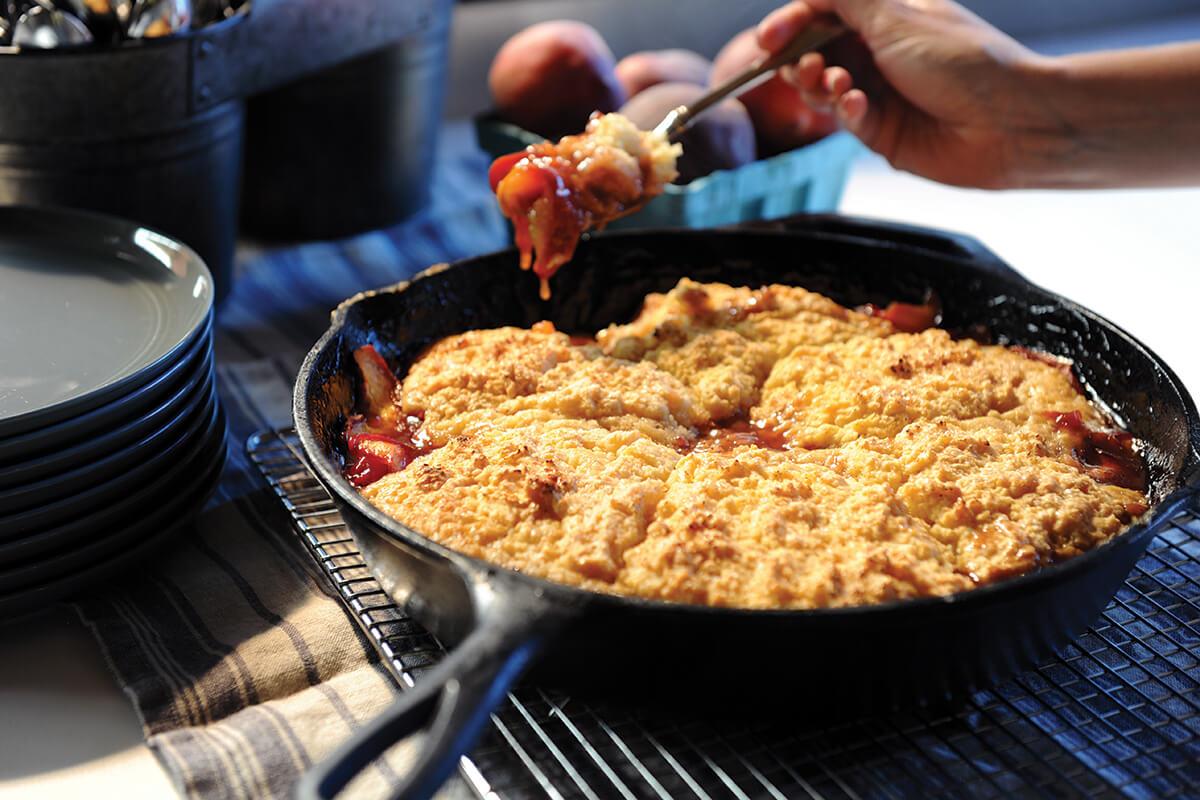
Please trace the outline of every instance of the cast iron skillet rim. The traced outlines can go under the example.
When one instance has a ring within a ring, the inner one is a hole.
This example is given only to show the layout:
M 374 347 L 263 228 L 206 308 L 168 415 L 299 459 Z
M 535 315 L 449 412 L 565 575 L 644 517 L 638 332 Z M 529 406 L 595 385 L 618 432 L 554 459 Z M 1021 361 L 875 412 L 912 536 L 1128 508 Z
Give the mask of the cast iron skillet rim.
M 384 533 L 430 557 L 450 562 L 463 577 L 498 576 L 525 583 L 542 593 L 579 604 L 590 603 L 614 604 L 625 609 L 727 617 L 839 618 L 866 615 L 888 616 L 926 608 L 960 608 L 971 603 L 984 603 L 1004 593 L 1036 590 L 1040 585 L 1086 567 L 1112 549 L 1129 545 L 1139 536 L 1147 533 L 1147 521 L 1156 520 L 1157 530 L 1185 506 L 1190 497 L 1200 492 L 1200 485 L 1180 486 L 1107 542 L 1077 557 L 988 585 L 948 595 L 844 607 L 809 609 L 764 609 L 677 603 L 593 591 L 550 581 L 453 550 L 395 520 L 373 506 L 350 485 L 311 433 L 307 401 L 317 359 L 331 346 L 337 346 L 350 308 L 362 301 L 378 295 L 403 293 L 414 283 L 449 268 L 445 263 L 430 267 L 405 281 L 358 294 L 340 303 L 331 316 L 331 325 L 305 357 L 298 376 L 293 402 L 297 435 L 317 470 L 319 480 L 342 502 L 349 504 Z M 1124 337 L 1165 373 L 1179 393 L 1189 417 L 1188 454 L 1194 459 L 1200 434 L 1195 403 L 1171 368 L 1130 333 L 1088 309 L 1020 277 L 1016 272 L 1001 279 L 1014 286 L 1033 287 L 1070 310 L 1096 321 Z M 697 232 L 653 229 L 602 235 L 606 238 L 662 238 L 675 235 L 694 237 Z M 722 231 L 704 231 L 705 235 L 728 237 L 744 236 L 788 238 L 795 235 L 784 231 Z M 463 267 L 515 251 L 511 248 L 458 261 L 455 265 Z

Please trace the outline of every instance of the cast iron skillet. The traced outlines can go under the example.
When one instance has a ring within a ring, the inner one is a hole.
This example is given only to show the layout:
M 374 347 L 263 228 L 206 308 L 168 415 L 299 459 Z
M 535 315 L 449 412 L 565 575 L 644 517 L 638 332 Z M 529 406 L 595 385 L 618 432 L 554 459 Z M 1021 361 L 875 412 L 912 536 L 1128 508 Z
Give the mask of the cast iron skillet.
M 996 683 L 1074 639 L 1095 619 L 1160 527 L 1200 491 L 1200 421 L 1194 404 L 1171 369 L 1130 335 L 1084 308 L 1033 285 L 972 239 L 930 230 L 825 216 L 798 218 L 756 230 L 643 232 L 602 235 L 582 243 L 572 263 L 555 280 L 551 302 L 538 301 L 536 279 L 517 271 L 511 250 L 434 268 L 408 283 L 355 297 L 336 309 L 330 329 L 307 356 L 295 387 L 294 416 L 306 459 L 337 503 L 370 566 L 392 598 L 454 649 L 419 684 L 300 782 L 300 797 L 331 797 L 371 760 L 405 736 L 426 728 L 422 750 L 397 796 L 422 798 L 433 793 L 471 745 L 491 712 L 532 659 L 576 685 L 611 679 L 653 693 L 686 690 L 696 702 L 767 688 L 777 706 L 801 709 L 817 693 L 859 707 L 944 698 Z M 370 342 L 401 375 L 424 346 L 441 337 L 475 328 L 530 324 L 547 318 L 567 332 L 590 332 L 633 316 L 647 292 L 667 290 L 683 277 L 755 286 L 773 282 L 809 287 L 848 305 L 893 300 L 919 302 L 930 288 L 942 299 L 947 329 L 986 325 L 996 339 L 1072 358 L 1085 385 L 1144 443 L 1150 474 L 1152 509 L 1116 539 L 1080 557 L 1012 580 L 955 596 L 835 610 L 754 611 L 678 605 L 602 595 L 543 581 L 450 551 L 386 516 L 366 502 L 341 475 L 343 424 L 355 403 L 356 379 L 350 351 Z

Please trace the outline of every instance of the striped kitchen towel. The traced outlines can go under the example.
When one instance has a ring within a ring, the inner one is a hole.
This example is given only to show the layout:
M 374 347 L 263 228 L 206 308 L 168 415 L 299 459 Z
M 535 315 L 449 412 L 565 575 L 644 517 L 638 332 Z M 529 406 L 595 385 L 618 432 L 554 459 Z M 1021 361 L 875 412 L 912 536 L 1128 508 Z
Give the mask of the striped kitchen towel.
M 117 676 L 141 715 L 149 745 L 184 796 L 203 799 L 287 797 L 299 775 L 355 729 L 394 700 L 398 689 L 305 555 L 285 537 L 290 523 L 274 495 L 252 494 L 211 507 L 173 549 L 143 566 L 123 590 L 80 603 L 80 613 L 96 633 Z M 381 797 L 405 768 L 403 750 L 369 768 L 346 796 Z
M 366 640 L 300 546 L 286 513 L 243 454 L 245 442 L 254 431 L 290 423 L 291 383 L 303 354 L 327 326 L 329 310 L 348 294 L 406 279 L 427 265 L 502 247 L 506 233 L 485 183 L 487 163 L 465 125 L 444 132 L 429 211 L 397 227 L 334 243 L 316 243 L 243 257 L 236 284 L 219 311 L 216 341 L 218 387 L 229 421 L 229 460 L 216 496 L 193 526 L 167 551 L 128 574 L 113 589 L 77 599 L 77 611 L 94 632 L 114 672 L 142 719 L 147 743 L 184 796 L 198 800 L 288 797 L 299 775 L 396 698 L 397 688 Z M 406 751 L 399 747 L 349 786 L 347 796 L 383 797 L 405 768 Z M 468 791 L 454 780 L 442 791 L 456 797 Z

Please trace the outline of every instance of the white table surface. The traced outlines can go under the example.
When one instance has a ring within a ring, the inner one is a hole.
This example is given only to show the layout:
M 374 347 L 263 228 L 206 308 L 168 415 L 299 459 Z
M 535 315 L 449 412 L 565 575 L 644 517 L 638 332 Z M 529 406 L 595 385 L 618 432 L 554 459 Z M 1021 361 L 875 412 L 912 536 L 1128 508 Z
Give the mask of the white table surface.
M 176 794 L 166 775 L 142 741 L 141 727 L 130 702 L 119 690 L 91 635 L 72 612 L 61 609 L 0 628 L 0 799 L 36 798 L 119 798 L 131 800 L 172 797 Z
M 948 187 L 893 170 L 881 158 L 871 155 L 857 163 L 840 207 L 844 213 L 895 220 L 969 233 L 1034 282 L 1079 302 L 1128 330 L 1167 361 L 1194 394 L 1200 396 L 1200 194 L 1197 189 L 1092 191 L 1084 192 L 1037 191 L 989 192 Z
M 1037 283 L 1075 299 L 1128 329 L 1167 360 L 1196 395 L 1200 390 L 1200 189 L 1081 192 L 986 192 L 948 188 L 894 171 L 881 160 L 868 156 L 855 166 L 842 203 L 842 212 L 969 232 Z M 143 743 L 136 713 L 117 687 L 91 637 L 73 615 L 62 611 L 0 627 L 0 800 L 27 798 L 119 797 L 125 800 L 172 797 L 173 788 Z M 1053 51 L 1088 46 L 1114 46 L 1193 37 L 1200 33 L 1200 17 L 1191 17 L 1046 43 L 1041 49 Z

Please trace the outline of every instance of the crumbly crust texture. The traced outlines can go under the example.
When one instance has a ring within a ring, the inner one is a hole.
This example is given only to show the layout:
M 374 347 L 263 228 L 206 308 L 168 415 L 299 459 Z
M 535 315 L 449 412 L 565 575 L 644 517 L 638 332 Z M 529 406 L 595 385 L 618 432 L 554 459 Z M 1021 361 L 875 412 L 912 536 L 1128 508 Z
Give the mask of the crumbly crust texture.
M 433 450 L 361 490 L 372 503 L 410 527 L 456 550 L 517 570 L 586 589 L 674 602 L 756 608 L 824 608 L 953 594 L 1080 554 L 1117 534 L 1146 508 L 1143 493 L 1097 481 L 1077 459 L 1069 433 L 1054 423 L 1054 414 L 1077 411 L 1088 426 L 1107 425 L 1062 368 L 1007 348 L 954 339 L 937 328 L 912 335 L 801 288 L 779 286 L 750 289 L 682 281 L 670 293 L 650 295 L 636 320 L 601 331 L 594 342 L 579 343 L 546 326 L 473 331 L 439 341 L 412 366 L 401 387 L 403 412 L 419 416 Z M 739 419 L 781 434 L 769 447 L 749 436 L 713 440 L 707 433 Z

